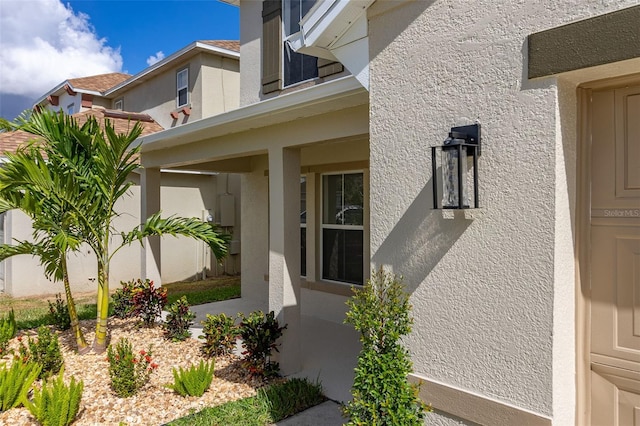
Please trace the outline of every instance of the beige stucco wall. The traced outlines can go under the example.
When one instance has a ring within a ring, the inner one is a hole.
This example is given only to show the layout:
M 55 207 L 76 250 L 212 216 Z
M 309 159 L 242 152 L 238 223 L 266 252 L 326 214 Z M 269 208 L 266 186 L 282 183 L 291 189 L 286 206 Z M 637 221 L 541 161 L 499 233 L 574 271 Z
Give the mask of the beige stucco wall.
M 196 175 L 163 173 L 161 179 L 161 208 L 164 217 L 175 215 L 203 219 L 203 209 L 215 209 L 216 203 L 216 177 L 209 175 Z M 196 240 L 184 237 L 177 237 L 167 236 L 161 240 L 162 282 L 171 282 L 193 278 L 202 273 L 203 269 L 211 270 L 211 262 L 209 250 L 205 250 L 205 244 Z
M 259 101 L 261 94 L 261 50 L 262 20 L 261 16 L 262 8 L 262 2 L 250 0 L 241 0 L 240 5 L 240 37 L 241 41 L 240 54 L 242 60 L 240 78 L 240 105 L 245 106 Z
M 207 55 L 201 55 L 202 64 L 202 68 L 199 80 L 201 83 L 199 87 L 202 117 L 206 117 L 221 113 L 239 107 L 239 74 L 240 72 L 238 60 L 219 56 Z
M 254 172 L 241 175 L 242 191 L 241 195 L 242 205 L 241 213 L 242 231 L 241 235 L 242 255 L 245 260 L 242 264 L 241 294 L 243 298 L 262 300 L 268 300 L 268 283 L 265 279 L 269 269 L 269 256 L 268 233 L 269 229 L 268 214 L 269 199 L 268 178 L 264 172 L 268 167 L 268 156 L 258 156 L 253 161 Z
M 185 68 L 189 68 L 189 102 L 194 103 L 194 90 L 198 77 L 199 71 L 198 60 L 194 57 L 187 61 L 175 65 L 141 85 L 135 86 L 117 95 L 114 99 L 123 99 L 124 110 L 129 111 L 149 113 L 163 128 L 170 128 L 200 118 L 200 110 L 194 107 L 191 116 L 180 114 L 178 119 L 174 120 L 170 117 L 170 113 L 176 110 L 176 73 Z
M 203 210 L 207 208 L 215 209 L 217 192 L 216 177 L 211 175 L 162 174 L 161 205 L 164 217 L 175 214 L 181 216 L 202 218 Z M 162 282 L 170 282 L 194 278 L 197 272 L 201 272 L 205 260 L 210 258 L 205 257 L 203 244 L 194 240 L 169 236 L 162 239 Z M 46 279 L 37 259 L 27 256 L 16 256 L 5 261 L 5 292 L 16 297 L 43 294 L 52 294 L 64 290 L 61 283 L 52 283 Z M 95 291 L 97 283 L 92 279 L 96 277 L 96 260 L 86 247 L 79 252 L 69 255 L 69 271 L 73 291 Z M 115 286 L 124 280 L 140 278 L 140 245 L 135 243 L 118 251 L 112 260 L 110 274 L 110 285 Z M 137 176 L 133 175 L 135 185 L 131 187 L 130 193 L 118 202 L 116 210 L 123 213 L 114 221 L 114 226 L 117 231 L 128 231 L 140 223 L 140 190 Z M 28 217 L 17 211 L 10 211 L 5 220 L 5 240 L 8 244 L 14 239 L 31 239 L 31 226 Z M 114 237 L 114 246 L 119 238 Z
M 601 3 L 578 1 L 542 2 L 409 2 L 380 14 L 383 7 L 376 3 L 369 9 L 371 142 L 371 252 L 374 265 L 387 265 L 405 277 L 414 307 L 414 332 L 408 339 L 416 374 L 550 418 L 556 425 L 575 424 L 575 367 L 573 219 L 575 204 L 575 86 L 552 78 L 526 81 L 526 35 L 636 3 L 632 1 Z M 477 120 L 482 124 L 483 147 L 480 162 L 480 210 L 474 220 L 458 214 L 446 219 L 442 212 L 432 210 L 430 146 L 442 144 L 451 126 L 469 124 Z M 432 415 L 431 421 L 438 424 L 457 423 L 446 416 Z

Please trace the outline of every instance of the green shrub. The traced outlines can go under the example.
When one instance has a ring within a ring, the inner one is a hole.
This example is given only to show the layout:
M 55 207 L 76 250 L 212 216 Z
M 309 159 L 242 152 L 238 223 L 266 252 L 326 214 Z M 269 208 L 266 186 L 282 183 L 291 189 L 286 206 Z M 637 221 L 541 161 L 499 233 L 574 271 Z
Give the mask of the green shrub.
M 5 363 L 0 366 L 0 412 L 17 407 L 24 401 L 32 385 L 39 375 L 41 368 L 38 364 L 32 363 L 23 364 L 19 362 L 13 362 L 11 367 L 7 368 Z
M 184 397 L 189 396 L 201 397 L 210 386 L 214 376 L 214 361 L 206 363 L 201 360 L 198 366 L 192 365 L 189 369 L 185 370 L 181 367 L 177 370 L 173 368 L 174 383 L 166 385 L 169 388 L 173 390 L 180 395 Z
M 162 287 L 156 289 L 153 282 L 147 279 L 143 281 L 139 279 L 133 283 L 132 295 L 133 299 L 133 315 L 142 319 L 144 325 L 150 327 L 154 325 L 156 321 L 161 315 L 163 309 L 167 301 L 166 289 Z
M 7 315 L 0 317 L 0 357 L 3 356 L 7 348 L 9 340 L 15 337 L 17 329 L 16 325 L 15 314 L 12 308 Z
M 32 362 L 39 364 L 42 367 L 38 378 L 45 379 L 59 372 L 63 365 L 63 359 L 59 344 L 59 340 L 57 334 L 51 332 L 47 326 L 40 326 L 37 331 L 37 337 L 35 340 L 29 337 L 26 346 L 22 340 L 20 341 L 19 354 L 23 363 Z
M 63 379 L 63 372 L 61 371 L 57 378 L 48 384 L 43 385 L 41 390 L 34 390 L 32 401 L 25 400 L 24 405 L 35 418 L 44 426 L 68 426 L 73 422 L 78 412 L 84 385 L 82 381 L 76 382 L 74 377 L 71 380 L 69 386 L 65 385 Z
M 49 309 L 50 321 L 57 329 L 62 331 L 70 329 L 71 323 L 68 307 L 61 297 L 61 294 L 56 294 L 56 298 L 55 303 L 48 301 Z
M 186 296 L 182 296 L 182 297 L 169 306 L 167 316 L 163 326 L 165 330 L 165 337 L 174 341 L 183 341 L 192 335 L 189 328 L 192 325 L 196 315 L 189 310 L 189 305 Z
M 0 357 L 4 355 L 4 353 L 9 345 L 9 340 L 13 339 L 16 335 L 17 328 L 16 325 L 16 316 L 12 308 L 5 318 L 5 316 L 0 317 Z
M 242 321 L 239 326 L 241 336 L 245 349 L 243 352 L 244 358 L 243 364 L 249 371 L 251 375 L 263 377 L 263 378 L 275 376 L 279 375 L 279 364 L 271 361 L 272 350 L 278 351 L 276 343 L 277 339 L 281 337 L 286 326 L 280 327 L 273 311 L 265 315 L 262 311 L 251 312 L 249 317 L 242 316 Z
M 138 355 L 134 355 L 131 344 L 126 338 L 121 340 L 114 346 L 109 344 L 107 355 L 107 360 L 109 363 L 109 374 L 111 381 L 111 386 L 116 395 L 120 397 L 128 397 L 133 395 L 147 383 L 153 370 L 157 368 L 157 364 L 153 363 L 152 358 L 151 348 L 147 351 L 143 350 L 139 351 Z
M 125 319 L 133 316 L 134 303 L 133 302 L 133 287 L 135 282 L 133 281 L 126 282 L 122 281 L 121 283 L 121 288 L 117 289 L 112 296 L 113 314 L 118 318 Z
M 278 383 L 258 390 L 258 396 L 266 401 L 271 415 L 274 421 L 278 421 L 291 416 L 301 411 L 325 401 L 326 399 L 322 391 L 322 387 L 318 382 L 312 383 L 305 378 L 293 378 L 282 383 Z
M 203 344 L 202 351 L 204 355 L 209 357 L 231 353 L 236 343 L 236 340 L 239 334 L 239 330 L 234 318 L 222 313 L 218 315 L 206 314 L 206 320 L 201 322 L 203 325 L 203 336 L 199 338 L 206 340 Z
M 347 315 L 345 322 L 353 325 L 356 330 L 360 332 L 363 346 L 358 359 L 352 391 L 353 400 L 345 406 L 345 412 L 350 418 L 349 425 L 368 425 L 375 426 L 398 425 L 423 425 L 426 406 L 418 398 L 418 388 L 407 381 L 407 375 L 413 370 L 408 352 L 399 342 L 400 338 L 411 331 L 412 320 L 409 315 L 411 307 L 400 278 L 381 269 L 374 272 L 362 289 L 354 289 L 354 295 L 347 303 L 350 309 Z

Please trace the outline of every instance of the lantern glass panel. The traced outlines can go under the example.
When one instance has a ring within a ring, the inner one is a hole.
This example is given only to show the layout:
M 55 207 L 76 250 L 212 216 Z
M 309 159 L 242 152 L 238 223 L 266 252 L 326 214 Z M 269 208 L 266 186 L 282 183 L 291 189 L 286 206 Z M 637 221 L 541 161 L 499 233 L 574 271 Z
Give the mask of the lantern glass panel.
M 463 185 L 462 204 L 465 208 L 469 206 L 469 201 L 467 179 L 467 146 L 460 147 L 460 151 L 458 151 L 459 146 L 453 145 L 443 147 L 442 152 L 442 178 L 443 187 L 442 208 L 459 208 L 459 184 Z

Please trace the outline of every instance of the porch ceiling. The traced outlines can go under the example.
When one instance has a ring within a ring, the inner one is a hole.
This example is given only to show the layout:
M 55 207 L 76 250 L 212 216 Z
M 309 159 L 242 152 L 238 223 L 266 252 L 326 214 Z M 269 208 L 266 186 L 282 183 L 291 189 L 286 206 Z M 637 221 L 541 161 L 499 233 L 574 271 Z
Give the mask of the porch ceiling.
M 175 128 L 140 138 L 142 142 L 142 163 L 144 167 L 177 168 L 187 170 L 242 172 L 251 170 L 251 156 L 266 154 L 271 147 L 301 146 L 334 140 L 347 139 L 368 134 L 368 92 L 351 76 L 294 92 Z

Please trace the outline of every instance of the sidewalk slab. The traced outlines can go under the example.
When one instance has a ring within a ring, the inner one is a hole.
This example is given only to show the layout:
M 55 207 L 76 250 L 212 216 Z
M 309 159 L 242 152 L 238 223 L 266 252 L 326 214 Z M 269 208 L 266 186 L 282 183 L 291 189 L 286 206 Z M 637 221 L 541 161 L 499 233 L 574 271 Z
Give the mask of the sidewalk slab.
M 327 401 L 323 403 L 276 423 L 276 426 L 340 426 L 346 423 L 347 419 L 343 417 L 339 405 L 335 402 L 331 401 Z

